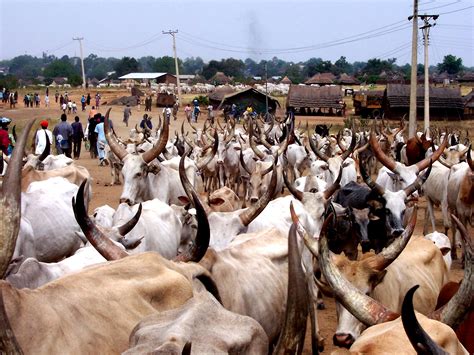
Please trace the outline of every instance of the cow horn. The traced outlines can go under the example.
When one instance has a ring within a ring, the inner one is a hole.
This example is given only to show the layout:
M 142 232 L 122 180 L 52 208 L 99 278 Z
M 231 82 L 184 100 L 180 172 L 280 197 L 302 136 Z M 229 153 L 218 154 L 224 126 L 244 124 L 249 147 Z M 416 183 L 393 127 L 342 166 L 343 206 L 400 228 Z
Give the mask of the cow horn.
M 143 129 L 139 128 L 138 124 L 135 124 L 135 129 L 137 133 L 142 133 L 145 131 Z
M 128 152 L 119 144 L 110 127 L 109 118 L 109 114 L 111 110 L 111 108 L 109 108 L 106 113 L 104 123 L 104 130 L 107 142 L 112 152 L 122 161 L 128 154 Z
M 365 183 L 373 190 L 379 195 L 382 196 L 385 194 L 385 188 L 373 181 L 369 174 L 367 172 L 362 161 L 359 161 L 359 169 L 362 177 Z
M 287 176 L 286 169 L 284 169 L 282 170 L 284 182 L 286 186 L 290 192 L 297 200 L 302 201 L 303 197 L 303 192 L 300 191 L 293 186 L 289 181 Z
M 287 299 L 285 317 L 283 328 L 277 343 L 274 354 L 299 354 L 303 348 L 304 344 L 307 320 L 309 296 L 304 272 L 301 263 L 301 256 L 298 249 L 298 245 L 296 237 L 296 225 L 292 224 L 289 231 L 288 242 L 288 284 Z
M 413 296 L 415 292 L 419 287 L 419 285 L 415 285 L 409 290 L 407 292 L 403 301 L 401 317 L 403 326 L 411 344 L 418 354 L 423 354 L 444 355 L 449 354 L 436 343 L 431 338 L 423 329 L 416 318 L 413 305 Z
M 432 169 L 432 165 L 431 160 L 429 166 L 427 170 L 422 176 L 418 176 L 414 182 L 405 188 L 404 189 L 404 193 L 405 191 L 407 197 L 409 196 L 416 191 L 420 189 L 424 182 L 426 181 L 430 174 Z
M 417 217 L 417 205 L 415 205 L 411 214 L 409 222 L 401 236 L 394 240 L 390 245 L 385 248 L 379 253 L 368 259 L 366 259 L 370 266 L 376 270 L 381 271 L 387 268 L 402 252 L 408 243 L 412 235 L 415 228 Z
M 253 150 L 255 154 L 259 159 L 263 159 L 265 158 L 265 154 L 256 146 L 253 137 L 253 122 L 251 118 L 249 121 L 248 131 L 249 129 L 249 141 L 251 149 Z
M 276 189 L 277 179 L 277 175 L 276 162 L 278 158 L 278 155 L 276 155 L 273 164 L 273 170 L 270 184 L 268 189 L 256 204 L 240 213 L 239 217 L 241 221 L 244 226 L 248 226 L 265 208 L 272 198 L 274 194 Z
M 416 164 L 417 169 L 418 167 L 418 171 L 421 171 L 425 169 L 433 162 L 437 161 L 444 151 L 447 146 L 449 139 L 448 134 L 446 134 L 442 143 L 434 153 L 429 157 L 428 157 L 417 163 Z
M 184 131 L 184 122 L 183 120 L 181 127 L 181 134 L 186 144 L 188 144 L 189 147 L 194 148 L 195 146 L 194 142 L 191 142 L 193 141 L 187 139 L 185 134 Z
M 4 169 L 4 165 L 3 152 L 0 152 L 0 174 L 2 173 Z
M 188 261 L 198 262 L 203 258 L 208 248 L 210 239 L 210 227 L 205 210 L 187 176 L 184 169 L 184 162 L 185 158 L 190 152 L 189 150 L 181 157 L 179 165 L 179 176 L 184 189 L 190 201 L 193 201 L 193 205 L 196 210 L 196 216 L 198 224 L 198 227 L 194 243 L 187 251 L 177 256 L 174 260 L 177 261 L 190 262 Z
M 441 164 L 449 169 L 454 165 L 450 163 L 448 163 L 441 155 L 440 158 L 438 160 L 439 164 L 440 162 Z
M 472 160 L 471 153 L 471 146 L 469 146 L 469 149 L 467 153 L 467 162 L 471 170 L 474 170 L 474 164 Z
M 373 128 L 370 133 L 369 142 L 374 154 L 379 161 L 391 171 L 395 171 L 396 167 L 396 162 L 385 154 L 380 146 L 376 136 Z
M 336 139 L 338 145 L 341 151 L 344 152 L 347 150 L 347 147 L 343 146 L 342 142 L 341 141 L 341 130 L 339 130 L 337 134 Z
M 310 145 L 311 149 L 318 158 L 322 160 L 327 162 L 329 158 L 328 156 L 320 151 L 314 142 L 311 136 L 309 130 L 308 133 L 308 138 Z
M 305 238 L 304 241 L 306 245 L 310 250 L 318 259 L 320 268 L 327 282 L 332 289 L 336 298 L 340 301 L 343 306 L 361 322 L 370 327 L 371 326 L 385 322 L 397 318 L 399 315 L 391 311 L 377 301 L 361 292 L 346 279 L 332 262 L 327 239 L 325 235 L 327 228 L 333 217 L 331 213 L 328 218 L 324 222 L 319 240 L 319 253 L 317 253 L 314 247 L 317 242 L 315 239 L 311 240 Z
M 13 151 L 7 171 L 3 179 L 3 183 L 1 187 L 0 202 L 0 278 L 3 279 L 6 273 L 8 266 L 13 255 L 20 226 L 21 210 L 21 174 L 23 153 L 29 132 L 35 121 L 33 118 L 25 127 Z
M 239 157 L 240 163 L 245 171 L 250 175 L 252 175 L 252 173 L 245 163 L 242 151 L 242 148 L 240 151 L 240 155 Z
M 205 160 L 202 164 L 198 164 L 198 169 L 200 170 L 207 166 L 212 160 L 216 154 L 218 149 L 219 141 L 217 131 L 215 131 L 214 134 L 214 142 L 212 148 L 212 150 L 209 156 L 206 161 Z M 205 150 L 204 148 L 203 151 Z
M 434 312 L 432 317 L 441 321 L 454 329 L 464 320 L 467 315 L 467 312 L 471 306 L 474 298 L 474 292 L 473 288 L 474 282 L 474 252 L 471 240 L 466 228 L 455 215 L 451 215 L 451 216 L 460 232 L 461 236 L 462 244 L 464 248 L 464 267 L 465 267 L 463 279 L 457 292 L 456 293 L 445 306 Z
M 357 140 L 356 134 L 354 129 L 352 129 L 352 138 L 350 146 L 341 156 L 342 161 L 343 161 L 349 157 L 349 156 L 354 150 L 356 146 Z
M 138 222 L 141 215 L 142 209 L 142 205 L 140 202 L 138 210 L 132 219 L 127 222 L 121 226 L 117 228 L 119 235 L 124 236 L 130 232 L 135 226 Z
M 127 252 L 116 245 L 106 236 L 103 234 L 90 218 L 87 214 L 84 202 L 84 192 L 87 179 L 85 179 L 81 184 L 77 193 L 76 198 L 72 197 L 72 206 L 76 220 L 87 239 L 102 256 L 108 261 L 121 259 L 129 255 Z
M 342 175 L 343 168 L 342 164 L 341 164 L 338 175 L 336 179 L 333 184 L 328 187 L 327 188 L 324 192 L 324 197 L 326 200 L 330 198 L 340 187 L 340 183 Z
M 142 156 L 143 161 L 147 164 L 149 163 L 159 156 L 164 150 L 166 146 L 168 140 L 169 132 L 169 125 L 165 120 L 163 124 L 163 128 L 160 133 L 160 139 L 158 143 L 154 145 L 151 149 L 143 153 Z
M 46 144 L 45 148 L 38 158 L 38 159 L 41 163 L 49 154 L 50 156 L 51 148 L 51 143 L 49 139 L 49 136 L 46 130 L 45 131 Z

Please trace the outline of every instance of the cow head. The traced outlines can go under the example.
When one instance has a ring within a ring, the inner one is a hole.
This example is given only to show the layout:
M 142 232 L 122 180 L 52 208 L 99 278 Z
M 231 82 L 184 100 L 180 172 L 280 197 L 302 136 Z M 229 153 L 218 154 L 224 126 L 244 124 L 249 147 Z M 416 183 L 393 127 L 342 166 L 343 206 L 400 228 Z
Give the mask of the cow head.
M 124 183 L 124 188 L 119 202 L 131 205 L 139 202 L 151 199 L 148 174 L 157 174 L 161 171 L 161 166 L 155 159 L 162 153 L 166 146 L 168 138 L 169 126 L 165 123 L 162 130 L 159 142 L 153 146 L 150 150 L 138 155 L 131 155 L 120 145 L 116 138 L 112 133 L 110 129 L 109 118 L 110 108 L 106 114 L 104 122 L 104 128 L 108 144 L 113 152 L 124 164 L 122 168 L 122 172 Z
M 270 175 L 266 175 L 272 171 L 272 163 L 268 162 L 257 161 L 255 165 L 255 170 L 250 176 L 248 187 L 248 194 L 250 197 L 250 204 L 256 204 L 263 192 L 267 190 L 270 182 Z
M 352 207 L 348 207 L 349 211 L 349 215 L 351 219 L 352 229 L 353 232 L 358 239 L 360 243 L 363 248 L 369 244 L 368 231 L 368 225 L 371 220 L 376 220 L 379 218 L 372 213 L 369 208 L 358 209 Z
M 372 196 L 375 195 L 382 198 L 381 201 L 376 198 L 369 198 L 368 203 L 375 210 L 380 210 L 380 204 L 384 205 L 383 217 L 385 218 L 387 231 L 390 237 L 397 237 L 403 233 L 403 220 L 406 208 L 406 203 L 409 196 L 421 187 L 428 177 L 431 171 L 431 164 L 429 165 L 429 169 L 421 176 L 417 177 L 415 181 L 404 189 L 394 192 L 384 188 L 372 180 L 366 171 L 365 167 L 361 163 L 360 168 L 361 174 L 365 182 L 372 190 Z M 382 216 L 378 213 L 373 213 L 380 218 Z

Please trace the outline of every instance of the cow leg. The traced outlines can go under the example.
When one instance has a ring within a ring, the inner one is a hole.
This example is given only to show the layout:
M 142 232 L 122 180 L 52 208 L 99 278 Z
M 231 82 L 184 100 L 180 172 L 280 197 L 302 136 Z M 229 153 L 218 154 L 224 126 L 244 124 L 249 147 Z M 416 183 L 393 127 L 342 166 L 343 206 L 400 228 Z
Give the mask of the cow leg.
M 452 260 L 457 260 L 457 255 L 455 239 L 456 241 L 456 235 L 458 232 L 456 226 L 456 225 L 452 219 L 451 221 L 451 229 L 452 233 L 451 244 L 451 256 Z
M 424 235 L 428 234 L 428 226 L 430 220 L 431 222 L 432 228 L 432 232 L 436 231 L 435 220 L 434 210 L 432 201 L 428 198 L 427 201 L 427 207 L 425 211 L 425 218 L 423 232 Z

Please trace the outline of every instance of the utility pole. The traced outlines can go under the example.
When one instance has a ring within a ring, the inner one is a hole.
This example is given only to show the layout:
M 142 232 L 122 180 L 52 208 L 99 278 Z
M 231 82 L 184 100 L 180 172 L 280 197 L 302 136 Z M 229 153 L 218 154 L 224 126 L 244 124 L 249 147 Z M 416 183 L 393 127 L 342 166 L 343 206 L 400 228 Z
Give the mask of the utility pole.
M 181 98 L 181 91 L 179 74 L 179 70 L 177 54 L 176 49 L 176 43 L 175 36 L 178 32 L 178 30 L 171 30 L 167 31 L 162 31 L 163 34 L 168 34 L 172 36 L 173 40 L 173 48 L 175 63 L 175 68 L 177 81 L 178 101 L 179 105 L 183 104 L 182 103 Z
M 414 137 L 416 133 L 417 121 L 417 55 L 418 28 L 417 24 L 418 14 L 418 0 L 414 0 L 414 6 L 413 15 L 408 17 L 408 21 L 413 20 L 412 39 L 412 49 L 411 70 L 410 95 L 409 118 L 409 138 Z
M 265 81 L 266 99 L 266 105 L 265 118 L 265 122 L 269 121 L 268 120 L 269 113 L 268 98 L 268 80 L 267 65 L 267 61 L 265 61 Z
M 425 15 L 418 16 L 424 21 L 424 25 L 419 28 L 423 31 L 424 45 L 424 131 L 427 139 L 429 137 L 430 113 L 429 88 L 429 71 L 428 52 L 429 36 L 429 32 L 431 27 L 436 25 L 436 23 L 430 24 L 429 20 L 436 20 L 440 15 Z
M 82 41 L 85 39 L 82 37 L 76 37 L 71 39 L 79 41 L 80 47 L 81 64 L 82 74 L 83 83 L 82 84 L 83 89 L 85 90 L 86 86 L 86 79 L 85 75 L 84 64 L 83 52 Z

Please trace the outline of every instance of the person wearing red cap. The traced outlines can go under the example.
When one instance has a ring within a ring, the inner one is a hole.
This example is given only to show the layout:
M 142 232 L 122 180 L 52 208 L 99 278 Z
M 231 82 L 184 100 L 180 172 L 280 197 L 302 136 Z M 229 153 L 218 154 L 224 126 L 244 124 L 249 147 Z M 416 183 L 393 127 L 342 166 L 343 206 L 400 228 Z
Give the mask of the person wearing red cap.
M 50 144 L 54 143 L 53 142 L 53 136 L 51 131 L 47 129 L 49 124 L 47 120 L 42 120 L 40 123 L 41 129 L 38 129 L 36 133 L 35 140 L 35 155 L 39 155 L 43 152 L 46 147 L 46 135 L 48 136 Z

